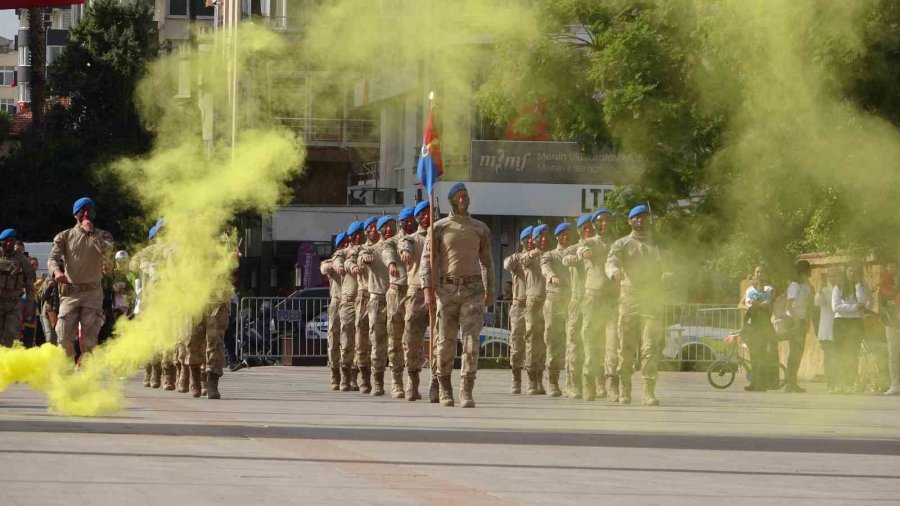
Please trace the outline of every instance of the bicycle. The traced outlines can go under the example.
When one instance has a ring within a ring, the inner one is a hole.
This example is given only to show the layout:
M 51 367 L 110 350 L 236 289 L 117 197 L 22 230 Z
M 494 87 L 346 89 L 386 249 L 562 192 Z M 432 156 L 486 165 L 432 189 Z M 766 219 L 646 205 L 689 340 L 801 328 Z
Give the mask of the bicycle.
M 746 373 L 747 382 L 752 381 L 752 374 L 750 362 L 740 353 L 740 350 L 747 349 L 747 345 L 743 342 L 739 332 L 726 337 L 725 342 L 729 347 L 724 360 L 719 360 L 712 363 L 709 367 L 707 373 L 707 378 L 711 386 L 717 389 L 725 389 L 731 386 L 734 382 L 737 372 L 741 367 Z M 786 370 L 785 366 L 779 363 L 779 380 L 777 386 L 778 389 L 783 388 L 786 380 Z

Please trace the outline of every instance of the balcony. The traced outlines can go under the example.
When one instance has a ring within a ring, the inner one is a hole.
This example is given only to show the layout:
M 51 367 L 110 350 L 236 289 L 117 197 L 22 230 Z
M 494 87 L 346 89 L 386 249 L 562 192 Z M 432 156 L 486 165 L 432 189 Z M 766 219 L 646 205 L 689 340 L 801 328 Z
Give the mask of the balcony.
M 306 145 L 316 147 L 368 147 L 377 148 L 380 144 L 380 135 L 378 122 L 374 120 L 312 118 L 279 118 L 280 122 L 302 136 Z

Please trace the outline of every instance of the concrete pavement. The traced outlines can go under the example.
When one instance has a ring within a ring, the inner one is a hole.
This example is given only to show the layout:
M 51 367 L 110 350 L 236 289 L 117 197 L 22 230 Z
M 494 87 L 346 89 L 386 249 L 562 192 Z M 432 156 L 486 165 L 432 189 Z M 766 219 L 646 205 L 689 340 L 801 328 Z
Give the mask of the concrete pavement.
M 63 504 L 247 504 L 587 504 L 608 501 L 625 504 L 693 504 L 717 499 L 733 504 L 800 503 L 831 504 L 900 502 L 900 397 L 825 395 L 823 385 L 812 384 L 808 394 L 745 393 L 740 380 L 727 391 L 713 390 L 699 373 L 663 373 L 658 391 L 663 404 L 660 408 L 508 395 L 509 371 L 479 371 L 475 409 L 448 408 L 417 402 L 330 391 L 325 368 L 268 367 L 227 373 L 221 384 L 223 401 L 196 400 L 185 394 L 143 388 L 135 378 L 127 385 L 130 407 L 115 417 L 80 419 L 48 414 L 45 399 L 21 385 L 0 394 L 0 505 Z

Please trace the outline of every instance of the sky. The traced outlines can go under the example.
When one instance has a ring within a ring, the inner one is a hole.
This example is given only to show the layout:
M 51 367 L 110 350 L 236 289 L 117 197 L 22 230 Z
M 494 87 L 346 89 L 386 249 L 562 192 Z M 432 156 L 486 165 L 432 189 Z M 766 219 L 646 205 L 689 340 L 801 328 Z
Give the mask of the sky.
M 0 36 L 10 39 L 13 39 L 18 30 L 18 19 L 16 15 L 16 11 L 12 9 L 5 10 L 0 10 Z

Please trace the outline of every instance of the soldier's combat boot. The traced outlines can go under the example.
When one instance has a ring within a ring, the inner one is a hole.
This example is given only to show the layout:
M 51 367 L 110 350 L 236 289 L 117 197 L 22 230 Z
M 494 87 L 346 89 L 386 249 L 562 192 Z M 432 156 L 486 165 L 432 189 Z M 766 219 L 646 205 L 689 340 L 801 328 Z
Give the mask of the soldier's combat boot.
M 336 367 L 331 367 L 331 380 L 330 385 L 332 390 L 336 391 L 340 390 L 341 374 L 340 369 Z
M 161 384 L 162 368 L 161 364 L 152 364 L 151 379 L 151 388 L 160 388 Z
M 419 393 L 419 383 L 420 381 L 419 372 L 409 372 L 408 375 L 409 382 L 408 382 L 405 394 L 405 398 L 409 401 L 414 401 L 422 398 Z
M 620 388 L 619 403 L 624 404 L 631 404 L 632 396 L 632 385 L 631 378 L 621 377 L 620 380 Z
M 169 391 L 175 390 L 176 374 L 176 369 L 174 365 L 175 364 L 164 367 L 164 376 L 163 389 Z
M 385 392 L 384 389 L 384 377 L 385 371 L 381 370 L 379 371 L 375 371 L 373 375 L 374 377 L 374 385 L 371 392 L 371 396 L 383 396 Z
M 618 403 L 620 399 L 619 394 L 619 376 L 610 376 L 607 381 L 608 386 L 607 389 L 609 401 L 612 403 Z
M 213 373 L 208 373 L 207 378 L 207 392 L 206 397 L 209 399 L 220 399 L 221 397 L 218 387 L 219 380 L 221 376 Z
M 569 377 L 571 378 L 572 386 L 573 390 L 572 391 L 571 398 L 576 399 L 581 399 L 583 395 L 583 384 L 581 380 L 581 376 L 575 373 L 569 373 Z
M 538 395 L 539 393 L 537 386 L 536 375 L 535 371 L 529 369 L 527 372 L 529 380 L 529 385 L 527 391 L 527 395 Z
M 202 389 L 201 382 L 201 366 L 189 366 L 189 389 L 192 396 L 196 398 L 200 398 Z
M 405 398 L 405 395 L 403 383 L 403 370 L 398 368 L 392 369 L 392 398 L 399 399 Z
M 429 403 L 438 403 L 440 399 L 440 392 L 439 381 L 437 376 L 431 375 L 431 381 L 429 391 Z
M 144 371 L 143 386 L 148 388 L 151 386 L 152 368 L 151 364 L 145 364 Z
M 186 393 L 189 391 L 190 371 L 190 367 L 181 363 L 180 372 L 177 381 L 177 386 L 176 390 L 180 393 Z
M 473 395 L 473 392 L 475 380 L 475 374 L 470 373 L 461 377 L 461 384 L 460 403 L 462 408 L 470 408 L 475 407 L 475 403 Z
M 597 398 L 602 399 L 608 397 L 608 393 L 606 385 L 607 383 L 605 375 L 601 375 L 597 377 L 595 382 L 596 386 L 596 394 Z
M 543 370 L 535 371 L 535 378 L 537 393 L 539 395 L 546 395 L 547 393 L 543 385 Z
M 206 370 L 201 370 L 201 396 L 204 397 L 207 395 L 208 378 L 208 374 Z
M 593 377 L 589 375 L 585 374 L 582 377 L 583 391 L 582 398 L 586 401 L 595 401 L 595 382 Z
M 439 383 L 440 391 L 439 395 L 441 406 L 450 407 L 454 405 L 454 402 L 450 375 L 448 375 L 439 377 Z
M 341 374 L 340 386 L 340 390 L 345 392 L 351 390 L 351 367 L 342 367 L 340 370 Z
M 659 401 L 655 396 L 655 392 L 656 380 L 647 379 L 644 380 L 643 393 L 643 397 L 642 401 L 643 405 L 648 406 L 659 406 Z
M 358 379 L 360 373 L 359 369 L 355 367 L 351 367 L 350 380 L 350 391 L 359 391 L 360 389 Z
M 558 384 L 559 378 L 559 370 L 550 370 L 548 376 L 548 395 L 551 397 L 560 397 L 562 394 Z
M 360 367 L 360 372 L 361 378 L 359 391 L 363 394 L 368 394 L 372 391 L 371 378 L 371 369 L 368 367 Z
M 521 368 L 514 368 L 512 371 L 512 379 L 511 394 L 521 394 L 521 386 L 522 380 L 521 375 L 522 371 Z

